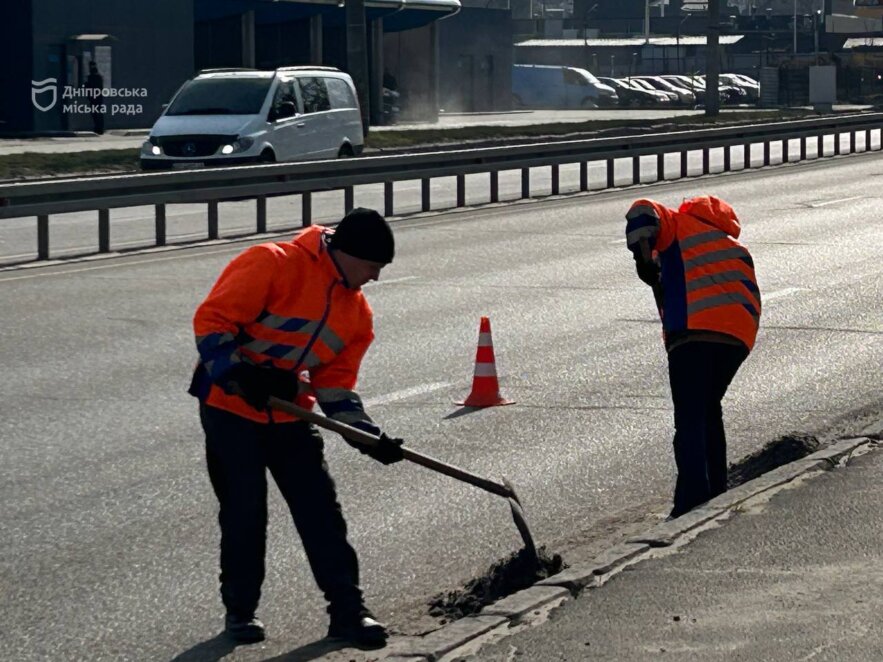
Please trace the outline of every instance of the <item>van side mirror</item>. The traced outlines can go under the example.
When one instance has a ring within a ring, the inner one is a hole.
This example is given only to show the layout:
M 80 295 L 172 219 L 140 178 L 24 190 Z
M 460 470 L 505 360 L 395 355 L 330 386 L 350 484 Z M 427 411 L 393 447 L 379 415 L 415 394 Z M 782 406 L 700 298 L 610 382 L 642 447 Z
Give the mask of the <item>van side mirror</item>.
M 294 117 L 296 114 L 296 107 L 293 101 L 285 101 L 280 103 L 278 107 L 271 112 L 270 120 L 279 120 Z
M 161 110 L 164 112 L 168 108 L 170 104 L 168 103 L 164 103 L 163 105 L 162 103 Z

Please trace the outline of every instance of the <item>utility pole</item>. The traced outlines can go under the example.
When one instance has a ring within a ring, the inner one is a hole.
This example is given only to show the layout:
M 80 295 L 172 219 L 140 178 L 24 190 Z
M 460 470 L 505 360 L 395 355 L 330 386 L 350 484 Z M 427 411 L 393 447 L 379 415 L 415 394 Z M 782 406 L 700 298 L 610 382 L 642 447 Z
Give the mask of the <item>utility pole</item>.
M 707 29 L 706 58 L 706 76 L 705 113 L 707 117 L 718 116 L 720 107 L 719 88 L 720 58 L 720 47 L 719 43 L 720 29 L 720 0 L 708 0 L 709 21 Z
M 368 79 L 366 26 L 364 0 L 345 0 L 347 55 L 347 69 L 355 85 L 359 102 L 364 133 L 367 135 L 369 128 L 369 117 L 370 105 Z

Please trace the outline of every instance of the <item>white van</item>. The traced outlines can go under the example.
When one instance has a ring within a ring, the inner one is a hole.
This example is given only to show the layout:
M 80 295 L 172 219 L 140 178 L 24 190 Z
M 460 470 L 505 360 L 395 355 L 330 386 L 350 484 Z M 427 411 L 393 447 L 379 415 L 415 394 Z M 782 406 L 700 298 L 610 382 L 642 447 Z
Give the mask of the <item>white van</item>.
M 364 142 L 360 111 L 354 84 L 349 75 L 333 67 L 299 66 L 267 71 L 244 69 L 205 70 L 180 88 L 153 127 L 140 153 L 142 169 L 210 167 L 234 164 L 318 159 L 355 156 L 362 152 Z
M 588 109 L 602 107 L 615 106 L 618 102 L 618 96 L 613 88 L 599 81 L 593 74 L 582 68 L 565 66 L 517 64 L 512 67 L 512 82 L 513 104 L 516 108 L 584 108 Z

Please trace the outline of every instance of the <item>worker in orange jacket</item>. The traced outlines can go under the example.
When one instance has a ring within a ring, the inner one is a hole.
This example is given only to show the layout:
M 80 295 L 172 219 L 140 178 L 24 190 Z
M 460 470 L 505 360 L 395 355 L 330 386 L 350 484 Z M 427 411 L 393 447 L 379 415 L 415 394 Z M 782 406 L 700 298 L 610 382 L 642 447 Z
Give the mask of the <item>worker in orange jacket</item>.
M 323 439 L 312 424 L 268 407 L 270 395 L 310 408 L 317 401 L 327 416 L 380 436 L 381 444 L 363 452 L 385 464 L 402 460 L 401 440 L 384 435 L 364 410 L 355 389 L 360 363 L 374 337 L 371 309 L 360 287 L 378 278 L 382 269 L 394 259 L 394 240 L 390 227 L 376 211 L 358 208 L 346 215 L 334 231 L 317 225 L 306 229 L 290 241 L 262 244 L 246 249 L 229 263 L 195 314 L 194 325 L 199 360 L 189 392 L 200 399 L 200 416 L 205 435 L 209 477 L 220 505 L 221 553 L 221 596 L 226 609 L 225 632 L 237 642 L 248 643 L 264 640 L 264 627 L 256 615 L 264 573 L 267 509 L 266 469 L 270 471 L 288 505 L 314 575 L 329 604 L 329 635 L 365 646 L 383 646 L 388 635 L 365 607 L 359 583 L 357 555 L 346 538 L 346 525 L 323 454 Z
M 633 253 L 639 278 L 652 287 L 663 326 L 675 420 L 674 452 L 678 473 L 670 517 L 677 517 L 727 490 L 726 442 L 722 415 L 721 402 L 731 381 L 754 345 L 761 312 L 761 300 L 750 253 L 737 240 L 741 230 L 736 213 L 727 203 L 713 196 L 701 196 L 685 200 L 677 211 L 652 200 L 640 199 L 633 203 L 627 214 L 627 246 Z

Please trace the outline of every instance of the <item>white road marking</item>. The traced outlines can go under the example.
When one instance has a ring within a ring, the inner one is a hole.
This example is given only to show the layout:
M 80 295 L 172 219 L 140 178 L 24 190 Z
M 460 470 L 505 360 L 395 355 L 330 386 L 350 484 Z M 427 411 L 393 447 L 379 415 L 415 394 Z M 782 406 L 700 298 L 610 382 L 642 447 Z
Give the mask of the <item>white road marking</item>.
M 762 301 L 767 301 L 778 298 L 784 297 L 798 292 L 805 291 L 807 288 L 790 287 L 792 288 L 787 288 L 768 293 L 761 293 Z
M 379 281 L 374 282 L 370 282 L 362 287 L 370 287 L 378 285 L 391 284 L 403 282 L 413 280 L 417 278 L 416 276 L 409 276 L 395 279 L 382 279 Z
M 149 259 L 112 263 L 60 271 L 35 273 L 6 278 L 0 272 L 0 283 L 33 278 L 57 276 L 83 272 L 116 268 L 123 266 L 137 265 L 177 260 L 208 255 L 215 255 L 245 250 L 238 243 L 221 250 L 209 251 L 195 253 L 188 251 L 184 254 L 161 257 L 154 257 Z M 105 254 L 104 257 L 119 257 L 112 254 Z M 196 245 L 189 248 L 198 248 Z
M 367 399 L 362 403 L 367 407 L 375 406 L 389 403 L 408 398 L 413 396 L 420 395 L 435 391 L 451 386 L 451 383 L 443 382 L 445 383 L 433 383 L 425 384 L 414 387 Z
M 823 207 L 829 205 L 856 200 L 862 199 L 866 196 L 855 196 L 846 198 L 826 201 L 822 202 L 814 203 L 810 203 L 808 206 L 811 208 L 816 208 Z
M 626 237 L 621 239 L 619 239 L 609 242 L 611 244 L 617 244 L 626 243 L 627 241 Z

